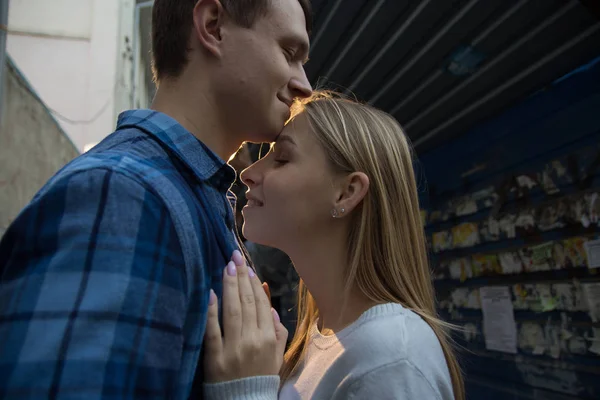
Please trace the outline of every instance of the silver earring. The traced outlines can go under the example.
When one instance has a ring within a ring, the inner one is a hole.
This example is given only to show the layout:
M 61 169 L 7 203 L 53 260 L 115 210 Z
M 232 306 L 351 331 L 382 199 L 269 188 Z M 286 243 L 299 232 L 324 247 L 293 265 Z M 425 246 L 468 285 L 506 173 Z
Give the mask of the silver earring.
M 340 212 L 343 214 L 345 211 L 345 209 L 343 208 L 341 208 Z
M 337 218 L 338 216 L 337 208 L 336 210 L 335 208 L 331 210 L 331 215 L 333 218 Z

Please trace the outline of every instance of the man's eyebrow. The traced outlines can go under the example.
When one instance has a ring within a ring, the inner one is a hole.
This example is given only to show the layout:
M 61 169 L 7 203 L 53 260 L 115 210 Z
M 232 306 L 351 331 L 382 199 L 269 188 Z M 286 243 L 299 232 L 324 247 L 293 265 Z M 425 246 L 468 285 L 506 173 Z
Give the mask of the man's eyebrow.
M 299 41 L 299 49 L 300 53 L 304 55 L 304 60 L 307 61 L 308 61 L 309 52 L 310 48 L 309 44 L 303 40 Z
M 302 56 L 302 60 L 303 64 L 306 64 L 309 60 L 309 54 L 310 48 L 309 44 L 306 41 L 303 40 L 299 41 L 299 51 Z
M 307 63 L 308 59 L 310 48 L 309 44 L 305 38 L 299 35 L 293 34 L 286 40 L 291 44 L 293 43 L 295 47 L 299 50 L 297 52 L 298 56 L 302 59 L 303 63 Z

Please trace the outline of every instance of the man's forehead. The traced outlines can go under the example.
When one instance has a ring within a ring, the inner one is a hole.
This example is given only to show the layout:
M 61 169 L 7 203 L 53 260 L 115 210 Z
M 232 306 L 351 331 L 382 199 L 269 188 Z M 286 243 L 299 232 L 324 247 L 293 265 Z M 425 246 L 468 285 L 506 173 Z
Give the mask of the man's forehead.
M 293 34 L 308 44 L 309 40 L 308 33 L 306 27 L 306 17 L 299 0 L 271 0 L 267 17 L 270 16 L 277 29 Z

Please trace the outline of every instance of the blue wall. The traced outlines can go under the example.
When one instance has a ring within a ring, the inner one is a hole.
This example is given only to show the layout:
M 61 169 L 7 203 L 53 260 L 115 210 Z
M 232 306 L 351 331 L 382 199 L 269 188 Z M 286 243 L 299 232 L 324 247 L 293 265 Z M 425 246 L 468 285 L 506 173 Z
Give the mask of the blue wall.
M 548 161 L 567 155 L 587 146 L 600 143 L 600 58 L 555 82 L 543 90 L 534 94 L 501 115 L 488 121 L 455 140 L 420 156 L 420 166 L 426 178 L 427 187 L 422 187 L 422 202 L 425 209 L 437 209 L 455 195 L 476 190 L 497 183 L 508 176 L 537 169 Z M 600 374 L 600 357 L 594 358 L 559 360 L 542 360 L 537 372 L 523 372 L 523 368 L 517 368 L 519 357 L 499 355 L 479 358 L 465 350 L 461 356 L 467 375 L 467 390 L 469 399 L 545 399 L 600 398 Z M 558 388 L 557 381 L 572 379 L 586 389 L 579 392 L 577 398 L 569 388 Z M 484 166 L 481 170 L 464 179 L 460 176 L 478 166 Z M 588 372 L 595 369 L 596 373 Z
M 435 188 L 434 196 L 440 199 L 446 198 L 453 191 L 460 190 L 466 183 L 459 177 L 465 172 L 480 164 L 486 164 L 488 168 L 469 177 L 468 181 L 475 189 L 477 185 L 487 184 L 513 171 L 520 171 L 568 153 L 573 150 L 600 141 L 600 57 L 586 66 L 559 80 L 544 90 L 536 93 L 500 116 L 490 120 L 455 140 L 419 156 L 430 189 Z

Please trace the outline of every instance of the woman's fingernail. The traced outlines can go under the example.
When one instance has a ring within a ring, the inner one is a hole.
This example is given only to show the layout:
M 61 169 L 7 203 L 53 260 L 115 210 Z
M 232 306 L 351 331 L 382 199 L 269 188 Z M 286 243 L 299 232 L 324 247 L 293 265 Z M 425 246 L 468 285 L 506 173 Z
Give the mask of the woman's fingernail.
M 233 262 L 237 265 L 243 265 L 244 263 L 244 259 L 240 251 L 238 250 L 234 250 L 232 257 Z
M 216 303 L 217 299 L 217 297 L 213 289 L 210 289 L 209 301 L 209 305 L 214 305 Z
M 280 322 L 280 318 L 277 312 L 273 307 L 271 310 L 274 318 L 276 322 Z
M 248 267 L 248 274 L 250 278 L 254 278 L 255 277 L 255 273 L 253 269 L 254 268 Z
M 230 261 L 227 265 L 227 274 L 230 276 L 236 276 L 236 264 L 235 266 L 234 262 Z

